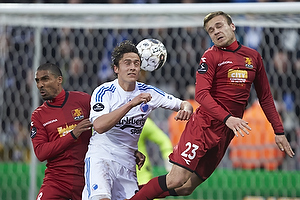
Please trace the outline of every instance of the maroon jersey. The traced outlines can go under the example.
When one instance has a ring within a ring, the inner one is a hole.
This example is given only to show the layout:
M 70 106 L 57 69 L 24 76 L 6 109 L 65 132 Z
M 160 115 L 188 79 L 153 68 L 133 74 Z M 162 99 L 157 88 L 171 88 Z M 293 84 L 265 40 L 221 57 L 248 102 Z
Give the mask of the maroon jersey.
M 274 103 L 269 84 L 261 56 L 257 51 L 242 45 L 237 42 L 235 42 L 225 49 L 214 46 L 207 50 L 202 57 L 201 60 L 196 77 L 196 89 L 195 98 L 197 102 L 201 104 L 200 109 L 207 111 L 209 115 L 218 120 L 222 121 L 230 114 L 236 117 L 242 118 L 250 93 L 250 89 L 253 82 L 261 106 L 267 118 L 272 125 L 275 133 L 284 133 L 283 127 L 276 109 Z
M 207 50 L 202 57 L 196 77 L 196 84 L 195 99 L 200 105 L 187 123 L 179 141 L 178 145 L 174 147 L 174 151 L 169 157 L 171 162 L 196 173 L 201 178 L 205 180 L 211 175 L 216 168 L 223 157 L 234 135 L 233 131 L 223 123 L 229 115 L 242 118 L 250 93 L 252 83 L 254 83 L 257 94 L 262 107 L 275 132 L 280 133 L 284 132 L 282 123 L 276 110 L 264 67 L 261 57 L 258 52 L 235 42 L 225 49 L 214 46 Z
M 44 161 L 47 160 L 44 182 L 49 180 L 56 181 L 68 188 L 75 186 L 84 186 L 84 178 L 83 174 L 84 170 L 84 158 L 88 147 L 89 139 L 91 135 L 91 131 L 83 132 L 78 139 L 75 139 L 70 132 L 75 128 L 78 123 L 84 119 L 89 117 L 90 105 L 90 95 L 82 92 L 74 92 L 76 91 L 66 92 L 63 90 L 56 98 L 51 101 L 46 101 L 32 113 L 31 124 L 31 137 L 35 154 L 40 161 Z

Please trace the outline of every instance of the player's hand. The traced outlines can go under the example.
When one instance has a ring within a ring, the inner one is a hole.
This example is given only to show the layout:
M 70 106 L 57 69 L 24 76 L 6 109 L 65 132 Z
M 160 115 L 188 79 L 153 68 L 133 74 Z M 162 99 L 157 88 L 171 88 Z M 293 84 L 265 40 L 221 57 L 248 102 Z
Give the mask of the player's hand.
M 176 121 L 179 120 L 189 120 L 193 112 L 193 108 L 191 104 L 187 101 L 182 101 L 181 106 L 180 104 L 180 109 L 177 114 L 174 118 Z
M 251 128 L 252 127 L 248 126 L 248 122 L 244 121 L 243 119 L 231 116 L 227 119 L 226 124 L 229 128 L 233 130 L 234 134 L 238 137 L 238 132 L 243 138 L 245 132 L 248 136 L 249 134 L 248 130 L 251 130 Z
M 76 138 L 78 138 L 81 134 L 81 133 L 85 131 L 90 130 L 93 125 L 89 120 L 90 119 L 84 119 L 79 123 L 78 123 L 76 127 L 73 129 L 73 133 Z
M 135 151 L 136 163 L 138 166 L 139 171 L 144 164 L 146 158 L 144 154 L 143 154 L 139 151 Z
M 132 106 L 133 107 L 134 107 L 142 103 L 146 103 L 145 104 L 150 101 L 152 97 L 150 93 L 142 93 L 132 99 L 130 102 Z
M 292 149 L 285 135 L 276 135 L 275 137 L 275 141 L 278 147 L 281 151 L 284 151 L 292 158 L 295 154 Z
M 192 112 L 190 111 L 184 110 L 180 110 L 176 113 L 178 114 L 173 118 L 177 121 L 178 120 L 183 120 L 181 121 L 185 120 L 189 120 L 191 116 Z

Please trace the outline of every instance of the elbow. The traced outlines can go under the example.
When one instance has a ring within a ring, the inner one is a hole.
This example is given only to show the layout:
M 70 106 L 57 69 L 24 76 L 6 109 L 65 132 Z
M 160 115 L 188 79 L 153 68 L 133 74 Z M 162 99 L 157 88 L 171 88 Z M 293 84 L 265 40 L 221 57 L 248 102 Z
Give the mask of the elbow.
M 105 132 L 106 131 L 103 126 L 99 125 L 98 125 L 94 123 L 93 126 L 94 130 L 98 133 L 101 134 Z
M 41 162 L 45 161 L 47 158 L 46 157 L 39 154 L 35 152 L 35 154 L 38 160 Z
M 37 158 L 40 162 L 42 162 L 46 160 L 47 160 L 47 158 L 44 154 L 43 156 L 42 150 L 39 150 L 41 149 L 37 147 L 33 149 L 35 150 L 34 151 Z
M 195 96 L 195 100 L 201 105 L 204 100 L 206 97 L 208 93 L 208 92 L 203 91 L 199 91 L 197 92 L 196 90 Z

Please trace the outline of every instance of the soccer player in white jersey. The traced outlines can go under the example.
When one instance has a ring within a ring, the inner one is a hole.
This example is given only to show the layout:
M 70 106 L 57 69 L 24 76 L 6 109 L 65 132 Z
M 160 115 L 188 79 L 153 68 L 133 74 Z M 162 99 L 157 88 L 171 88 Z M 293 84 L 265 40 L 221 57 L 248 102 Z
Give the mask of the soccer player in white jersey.
M 112 54 L 112 67 L 118 78 L 97 87 L 93 92 L 91 100 L 91 105 L 90 120 L 93 124 L 94 130 L 89 145 L 85 160 L 85 187 L 82 194 L 83 200 L 123 200 L 132 196 L 138 189 L 136 174 L 135 159 L 135 153 L 138 148 L 137 143 L 144 124 L 151 111 L 159 107 L 178 111 L 175 120 L 188 120 L 193 112 L 192 106 L 188 101 L 183 101 L 152 86 L 137 81 L 140 74 L 141 58 L 135 45 L 130 41 L 126 40 L 119 44 L 114 50 Z

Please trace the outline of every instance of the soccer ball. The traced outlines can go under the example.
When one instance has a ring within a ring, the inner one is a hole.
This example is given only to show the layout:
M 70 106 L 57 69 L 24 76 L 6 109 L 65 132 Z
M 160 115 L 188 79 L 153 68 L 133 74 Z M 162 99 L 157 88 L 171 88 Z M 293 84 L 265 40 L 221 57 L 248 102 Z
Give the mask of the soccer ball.
M 141 56 L 141 61 L 142 61 L 141 65 L 141 69 L 145 70 L 146 71 L 152 71 L 156 70 L 160 68 L 165 64 L 167 57 L 167 51 L 165 47 L 162 42 L 156 39 L 144 39 L 136 46 Z

